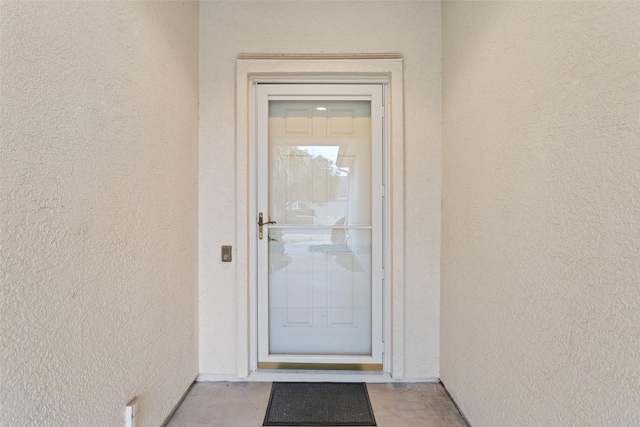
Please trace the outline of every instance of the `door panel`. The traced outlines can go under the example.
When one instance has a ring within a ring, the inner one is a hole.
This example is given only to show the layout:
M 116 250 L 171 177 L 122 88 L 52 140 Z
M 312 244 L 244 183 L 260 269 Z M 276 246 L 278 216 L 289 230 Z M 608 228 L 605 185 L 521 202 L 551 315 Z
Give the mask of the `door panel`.
M 258 143 L 258 209 L 271 224 L 264 225 L 264 239 L 258 241 L 258 266 L 259 362 L 320 363 L 381 363 L 382 359 L 382 143 L 382 89 L 380 85 L 258 85 L 257 139 Z

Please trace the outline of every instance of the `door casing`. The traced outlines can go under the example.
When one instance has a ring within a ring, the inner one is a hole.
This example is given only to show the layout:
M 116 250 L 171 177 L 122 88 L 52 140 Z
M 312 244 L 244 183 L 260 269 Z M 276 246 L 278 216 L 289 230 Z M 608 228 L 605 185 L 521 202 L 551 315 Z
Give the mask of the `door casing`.
M 235 252 L 237 302 L 237 377 L 256 381 L 305 377 L 303 373 L 291 374 L 273 374 L 257 372 L 257 346 L 256 317 L 257 301 L 255 224 L 253 214 L 255 210 L 255 134 L 253 129 L 255 106 L 254 83 L 381 83 L 385 85 L 385 168 L 387 180 L 387 205 L 385 221 L 386 257 L 384 307 L 385 362 L 382 375 L 378 374 L 357 376 L 358 380 L 375 381 L 401 380 L 404 376 L 404 194 L 404 157 L 402 56 L 394 54 L 369 55 L 241 55 L 236 63 L 236 200 L 237 236 Z M 314 378 L 327 380 L 333 378 L 330 372 Z

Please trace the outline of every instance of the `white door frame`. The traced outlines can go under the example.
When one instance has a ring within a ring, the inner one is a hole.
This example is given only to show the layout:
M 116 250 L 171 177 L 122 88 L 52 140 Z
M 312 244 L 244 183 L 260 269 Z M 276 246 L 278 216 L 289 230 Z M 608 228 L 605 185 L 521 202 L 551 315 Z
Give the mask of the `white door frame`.
M 404 272 L 404 156 L 402 82 L 402 58 L 397 55 L 280 56 L 262 56 L 242 56 L 236 63 L 236 146 L 237 241 L 235 255 L 237 266 L 236 286 L 237 292 L 237 372 L 238 378 L 247 378 L 257 367 L 257 333 L 256 329 L 257 295 L 257 237 L 255 231 L 255 178 L 256 161 L 253 126 L 255 119 L 255 95 L 253 89 L 255 83 L 382 83 L 386 86 L 385 143 L 386 150 L 384 167 L 386 178 L 388 199 L 384 222 L 386 246 L 384 324 L 385 357 L 383 370 L 396 380 L 404 377 L 404 324 L 403 320 L 404 298 L 403 286 Z

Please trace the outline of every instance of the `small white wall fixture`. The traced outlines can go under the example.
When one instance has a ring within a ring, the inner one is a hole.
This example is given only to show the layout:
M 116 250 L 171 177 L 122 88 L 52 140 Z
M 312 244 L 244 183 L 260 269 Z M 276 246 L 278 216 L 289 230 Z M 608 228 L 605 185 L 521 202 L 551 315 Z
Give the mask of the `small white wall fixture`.
M 385 97 L 386 114 L 385 127 L 385 170 L 387 190 L 387 199 L 385 216 L 386 262 L 384 321 L 385 353 L 384 378 L 402 379 L 404 375 L 404 324 L 403 320 L 404 298 L 403 288 L 404 284 L 404 158 L 402 65 L 402 57 L 396 54 L 348 55 L 261 55 L 240 55 L 236 64 L 236 168 L 237 244 L 236 253 L 237 271 L 236 280 L 237 302 L 237 374 L 239 378 L 247 378 L 257 367 L 257 268 L 254 212 L 255 208 L 255 137 L 253 129 L 255 107 L 253 89 L 257 83 L 382 83 L 386 86 Z

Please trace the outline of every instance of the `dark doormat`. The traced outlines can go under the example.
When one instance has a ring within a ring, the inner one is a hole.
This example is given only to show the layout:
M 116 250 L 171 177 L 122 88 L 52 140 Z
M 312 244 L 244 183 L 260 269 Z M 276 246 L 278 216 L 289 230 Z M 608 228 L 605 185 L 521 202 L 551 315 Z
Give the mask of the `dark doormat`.
M 263 426 L 376 426 L 375 420 L 365 383 L 296 383 L 274 382 L 272 386 L 271 394 L 264 421 Z

